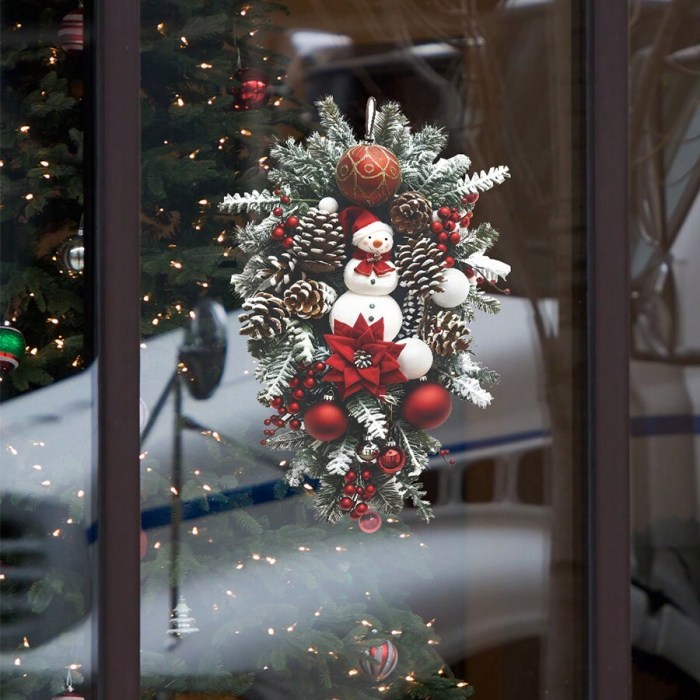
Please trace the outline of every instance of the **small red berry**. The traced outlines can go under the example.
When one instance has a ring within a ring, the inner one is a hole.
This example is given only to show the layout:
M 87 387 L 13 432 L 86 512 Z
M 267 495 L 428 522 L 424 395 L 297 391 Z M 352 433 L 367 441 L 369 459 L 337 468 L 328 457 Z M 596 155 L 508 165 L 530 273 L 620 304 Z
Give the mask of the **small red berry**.
M 344 486 L 343 492 L 345 495 L 350 496 L 354 495 L 357 491 L 357 490 L 356 486 L 350 483 L 349 483 Z
M 319 361 L 318 361 L 314 363 L 313 368 L 316 372 L 321 372 L 325 370 L 326 366 L 325 362 Z
M 288 228 L 295 228 L 299 225 L 299 221 L 298 217 L 294 216 L 289 216 L 285 221 L 285 226 Z
M 282 406 L 277 409 L 279 415 L 283 416 L 287 414 L 288 410 L 286 407 Z
M 460 226 L 463 228 L 468 228 L 471 222 L 471 217 L 469 216 L 464 216 L 460 221 Z
M 281 227 L 276 227 L 272 230 L 271 235 L 271 237 L 275 240 L 281 240 L 285 235 L 285 230 Z
M 430 226 L 430 229 L 433 234 L 439 234 L 443 229 L 443 224 L 439 221 L 433 221 Z
M 363 480 L 366 481 L 370 480 L 372 477 L 372 471 L 370 470 L 363 470 L 361 475 Z
M 279 207 L 275 207 L 272 211 L 272 214 L 277 217 L 281 217 L 283 213 L 283 211 L 282 207 L 277 206 Z
M 305 391 L 302 389 L 295 389 L 292 393 L 293 398 L 299 400 L 303 399 L 305 395 Z
M 454 258 L 450 256 L 446 256 L 444 259 L 444 263 L 445 267 L 450 268 L 454 267 L 455 263 L 455 259 Z
M 294 377 L 289 381 L 289 385 L 293 387 L 295 387 L 299 386 L 300 382 L 300 378 L 298 377 Z
M 451 220 L 454 222 L 460 221 L 461 215 L 458 210 L 454 209 L 453 208 L 451 215 Z
M 283 419 L 279 417 L 274 417 L 276 418 L 272 421 L 276 426 L 280 428 L 284 427 L 285 423 Z
M 294 240 L 290 237 L 286 237 L 282 242 L 283 247 L 287 248 L 287 249 L 291 248 L 294 244 Z
M 315 371 L 312 369 L 310 369 L 306 371 L 307 376 L 313 376 L 315 375 Z
M 271 420 L 268 418 L 264 420 L 264 425 L 269 426 L 271 424 Z
M 437 240 L 439 243 L 443 243 L 447 242 L 448 238 L 448 234 L 446 232 L 442 232 L 437 236 Z
M 301 421 L 297 419 L 293 419 L 289 422 L 289 426 L 292 430 L 296 430 L 300 429 L 301 425 Z
M 281 396 L 274 396 L 269 405 L 275 408 L 282 406 L 283 402 L 283 400 Z
M 267 440 L 264 439 L 260 441 L 260 444 L 264 446 L 267 444 Z
M 354 511 L 358 513 L 361 515 L 365 513 L 366 513 L 369 508 L 366 503 L 358 503 L 355 507 Z
M 358 486 L 356 489 L 356 493 L 361 496 L 365 493 L 365 489 L 361 486 Z
M 349 517 L 354 520 L 359 520 L 362 514 L 360 513 L 355 509 L 350 512 Z
M 295 402 L 290 402 L 287 407 L 289 412 L 294 414 L 298 413 L 301 409 L 301 407 L 299 403 Z
M 287 195 L 281 195 L 280 198 L 281 203 L 285 204 L 289 204 L 290 200 L 290 197 Z
M 456 245 L 457 244 L 461 241 L 461 237 L 459 233 L 455 231 L 455 232 L 451 233 L 449 239 L 451 243 Z
M 451 232 L 455 230 L 456 226 L 456 225 L 455 221 L 451 220 L 448 221 L 444 223 L 444 230 L 448 232 Z
M 353 507 L 353 500 L 348 497 L 341 497 L 338 504 L 340 509 L 344 511 L 350 511 Z
M 440 218 L 444 220 L 449 219 L 451 216 L 451 212 L 450 208 L 446 207 L 440 207 L 437 213 Z
M 353 482 L 355 481 L 357 477 L 357 473 L 353 470 L 349 470 L 344 476 L 345 481 L 349 482 Z
M 470 204 L 474 204 L 479 198 L 479 194 L 478 192 L 476 193 L 469 193 L 465 195 L 464 199 L 466 203 Z
M 273 191 L 273 194 L 277 196 L 279 196 L 281 194 L 281 190 L 279 188 L 275 188 Z
M 371 498 L 376 492 L 376 488 L 377 487 L 372 484 L 366 484 L 364 488 L 364 494 L 369 497 Z
M 445 244 L 441 243 L 436 247 L 443 253 L 445 253 L 447 252 L 447 248 Z
M 303 381 L 303 385 L 308 388 L 312 388 L 316 386 L 316 380 L 312 377 L 308 377 Z

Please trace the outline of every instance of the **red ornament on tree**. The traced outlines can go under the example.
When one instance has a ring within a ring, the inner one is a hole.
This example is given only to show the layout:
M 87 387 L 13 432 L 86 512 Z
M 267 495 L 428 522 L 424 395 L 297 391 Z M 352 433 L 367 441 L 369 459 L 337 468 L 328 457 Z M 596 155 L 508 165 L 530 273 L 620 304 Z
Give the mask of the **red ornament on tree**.
M 398 653 L 396 647 L 392 642 L 387 640 L 375 646 L 370 647 L 366 653 L 366 657 L 360 661 L 360 666 L 365 675 L 377 682 L 386 679 L 395 669 L 398 662 Z
M 377 463 L 381 471 L 390 475 L 395 474 L 401 470 L 404 466 L 406 461 L 406 457 L 404 451 L 393 442 L 388 444 L 378 452 Z
M 240 68 L 235 72 L 235 77 L 240 83 L 240 87 L 231 89 L 230 92 L 234 97 L 233 110 L 244 110 L 259 109 L 266 105 L 268 94 L 267 89 L 269 85 L 269 78 L 263 71 L 253 68 Z
M 307 432 L 315 439 L 325 441 L 331 441 L 340 437 L 346 432 L 348 425 L 348 419 L 346 413 L 339 405 L 329 400 L 325 400 L 310 407 L 304 415 L 304 424 Z
M 402 412 L 403 418 L 412 426 L 421 429 L 432 429 L 444 423 L 451 413 L 452 403 L 451 395 L 444 387 L 435 383 L 425 382 L 416 387 L 404 400 Z
M 394 154 L 384 147 L 373 144 L 364 144 L 350 148 L 339 160 L 336 167 L 336 181 L 340 190 L 347 198 L 356 203 L 371 207 L 377 206 L 389 200 L 396 192 L 402 181 L 402 175 L 398 160 Z
M 58 41 L 60 46 L 68 53 L 82 51 L 84 46 L 84 18 L 82 6 L 65 15 L 59 26 L 58 33 Z

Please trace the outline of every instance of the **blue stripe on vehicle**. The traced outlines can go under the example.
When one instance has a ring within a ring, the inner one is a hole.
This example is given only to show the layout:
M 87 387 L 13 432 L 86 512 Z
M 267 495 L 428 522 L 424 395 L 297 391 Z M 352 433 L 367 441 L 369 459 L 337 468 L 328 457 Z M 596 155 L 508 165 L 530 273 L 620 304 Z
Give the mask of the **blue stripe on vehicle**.
M 298 491 L 288 487 L 280 480 L 275 480 L 248 487 L 229 490 L 197 499 L 186 501 L 182 503 L 182 520 L 195 519 L 249 505 L 257 505 L 297 495 Z M 684 434 L 700 434 L 700 416 L 687 414 L 634 417 L 631 421 L 631 437 L 652 436 L 664 436 Z M 538 439 L 545 439 L 551 437 L 551 432 L 547 430 L 534 430 L 456 443 L 445 446 L 453 455 Z M 172 508 L 169 504 L 143 511 L 140 525 L 145 530 L 163 527 L 171 522 Z M 97 522 L 88 529 L 87 536 L 90 543 L 95 542 L 97 535 Z M 315 489 L 318 482 L 308 481 Z
M 649 436 L 664 436 L 686 434 L 700 434 L 700 416 L 689 414 L 672 414 L 670 415 L 644 416 L 632 418 L 630 430 L 632 437 Z

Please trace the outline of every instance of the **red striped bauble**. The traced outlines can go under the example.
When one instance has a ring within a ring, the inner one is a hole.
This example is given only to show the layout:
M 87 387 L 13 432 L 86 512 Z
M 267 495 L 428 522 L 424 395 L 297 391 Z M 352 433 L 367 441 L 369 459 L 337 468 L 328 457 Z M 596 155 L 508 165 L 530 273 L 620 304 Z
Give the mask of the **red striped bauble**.
M 375 646 L 373 646 L 366 652 L 367 658 L 360 659 L 360 666 L 364 674 L 375 681 L 381 681 L 387 678 L 395 669 L 398 662 L 398 653 L 396 647 L 392 642 L 387 640 Z
M 59 26 L 58 35 L 58 41 L 60 46 L 67 52 L 75 52 L 82 51 L 84 46 L 84 16 L 82 8 L 77 8 L 65 16 Z

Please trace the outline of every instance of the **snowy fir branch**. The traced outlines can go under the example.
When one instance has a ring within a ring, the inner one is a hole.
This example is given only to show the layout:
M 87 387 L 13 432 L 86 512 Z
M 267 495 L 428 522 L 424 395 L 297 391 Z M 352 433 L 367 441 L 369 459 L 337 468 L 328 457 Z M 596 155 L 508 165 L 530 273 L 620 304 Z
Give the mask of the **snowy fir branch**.
M 314 359 L 318 343 L 311 325 L 307 323 L 291 320 L 287 326 L 287 333 L 290 339 L 292 348 L 292 354 L 294 358 L 298 363 L 311 364 Z
M 349 415 L 359 423 L 365 430 L 368 439 L 373 440 L 383 440 L 387 438 L 388 434 L 388 425 L 386 415 L 379 400 L 366 394 L 358 393 L 348 400 L 347 407 Z
M 428 523 L 434 516 L 430 503 L 424 496 L 428 495 L 426 490 L 422 488 L 421 482 L 410 483 L 402 481 L 398 485 L 398 489 L 404 499 L 409 498 L 414 506 L 418 511 L 423 519 Z
M 348 122 L 331 96 L 328 96 L 316 102 L 316 106 L 319 112 L 321 126 L 328 139 L 343 149 L 346 150 L 357 144 L 357 140 L 353 131 Z
M 265 189 L 261 191 L 253 190 L 252 192 L 243 194 L 237 193 L 233 195 L 227 194 L 219 206 L 220 211 L 225 211 L 232 214 L 243 213 L 269 213 L 273 207 L 279 203 L 279 195 L 272 194 L 269 190 Z
M 470 177 L 466 175 L 463 185 L 459 188 L 458 193 L 461 196 L 465 194 L 472 193 L 484 192 L 492 188 L 497 184 L 502 184 L 510 175 L 508 166 L 490 167 L 488 172 L 484 170 L 475 173 Z
M 327 469 L 330 474 L 337 474 L 341 475 L 346 473 L 357 459 L 358 438 L 351 433 L 346 433 L 341 442 L 330 451 L 327 456 Z

